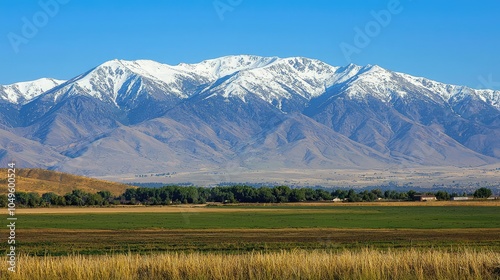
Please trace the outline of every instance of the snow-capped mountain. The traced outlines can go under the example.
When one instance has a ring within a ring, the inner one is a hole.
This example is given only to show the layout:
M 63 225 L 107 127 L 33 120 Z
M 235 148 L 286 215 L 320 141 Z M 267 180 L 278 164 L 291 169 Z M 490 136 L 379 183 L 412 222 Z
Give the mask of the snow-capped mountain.
M 173 96 L 179 98 L 185 98 L 191 95 L 193 90 L 198 84 L 208 82 L 205 78 L 194 73 L 190 73 L 178 70 L 173 67 L 152 61 L 143 60 L 133 61 L 113 60 L 102 64 L 88 72 L 74 78 L 68 81 L 59 87 L 48 93 L 46 99 L 50 99 L 56 103 L 66 98 L 73 96 L 87 96 L 99 99 L 100 101 L 113 104 L 118 107 L 123 103 L 132 102 L 144 96 L 153 96 L 159 99 L 166 96 Z
M 204 61 L 197 64 L 181 64 L 172 66 L 149 60 L 126 61 L 122 60 L 114 60 L 106 62 L 87 72 L 68 81 L 60 87 L 52 91 L 49 95 L 54 102 L 68 97 L 77 95 L 94 97 L 104 102 L 112 103 L 119 107 L 125 103 L 139 99 L 143 96 L 151 96 L 158 100 L 167 96 L 171 96 L 182 99 L 190 97 L 203 85 L 207 86 L 221 78 L 239 71 L 261 67 L 269 64 L 278 58 L 264 58 L 253 56 L 232 56 L 223 58 Z
M 375 65 L 361 66 L 352 64 L 342 67 L 331 66 L 318 60 L 299 57 L 286 58 L 239 55 L 213 59 L 194 64 L 168 65 L 148 60 L 127 61 L 115 60 L 109 61 L 67 81 L 48 79 L 0 87 L 0 123 L 9 139 L 26 139 L 25 143 L 38 143 L 36 149 L 46 146 L 47 159 L 33 158 L 32 165 L 89 175 L 116 174 L 171 169 L 216 169 L 229 163 L 248 168 L 371 168 L 398 164 L 476 166 L 500 161 L 500 91 L 476 90 L 462 86 L 448 85 L 427 79 L 387 70 Z M 9 152 L 8 140 L 2 142 L 3 156 L 21 156 L 28 165 L 32 150 Z
M 14 104 L 24 104 L 30 101 L 41 94 L 65 82 L 60 80 L 45 78 L 34 80 L 35 81 L 22 82 L 4 86 L 0 85 L 0 99 Z
M 449 85 L 423 78 L 387 70 L 375 65 L 369 65 L 364 67 L 351 64 L 345 67 L 334 67 L 317 60 L 298 57 L 286 58 L 239 55 L 208 60 L 195 64 L 181 64 L 172 66 L 149 60 L 140 60 L 134 61 L 116 60 L 108 61 L 89 71 L 66 82 L 52 79 L 43 79 L 0 87 L 0 97 L 13 103 L 25 103 L 57 86 L 62 85 L 50 92 L 50 97 L 56 102 L 65 97 L 77 95 L 87 95 L 118 106 L 137 99 L 144 95 L 153 96 L 160 99 L 164 96 L 174 96 L 180 99 L 188 98 L 197 93 L 219 94 L 225 98 L 232 97 L 244 98 L 245 94 L 253 94 L 270 103 L 279 107 L 280 100 L 296 97 L 309 100 L 325 93 L 327 89 L 333 86 L 341 86 L 348 88 L 347 92 L 350 98 L 363 98 L 370 95 L 382 100 L 388 101 L 395 95 L 402 97 L 416 91 L 437 102 L 442 101 L 447 102 L 461 100 L 467 97 L 477 98 L 495 107 L 500 109 L 500 91 L 486 90 L 476 90 L 463 86 Z
M 450 85 L 419 77 L 415 77 L 407 74 L 389 71 L 376 65 L 373 66 L 369 65 L 365 67 L 353 66 L 357 69 L 357 73 L 353 74 L 349 80 L 345 81 L 345 86 L 349 88 L 347 91 L 349 96 L 355 98 L 364 98 L 369 94 L 381 100 L 388 102 L 395 96 L 413 98 L 416 92 L 418 94 L 417 98 L 424 96 L 436 102 L 454 103 L 467 97 L 477 98 L 486 103 L 500 109 L 500 91 L 488 90 L 476 90 L 464 86 Z
M 305 101 L 318 96 L 325 92 L 326 88 L 334 84 L 337 78 L 335 74 L 336 68 L 316 60 L 301 58 L 289 58 L 285 59 L 275 59 L 270 63 L 260 65 L 262 66 L 246 69 L 242 69 L 211 85 L 203 90 L 202 94 L 210 94 L 205 98 L 210 98 L 218 94 L 224 98 L 237 97 L 244 101 L 247 95 L 256 95 L 261 99 L 281 109 L 283 100 L 292 100 L 297 99 Z
M 235 73 L 241 71 L 264 67 L 281 59 L 277 57 L 263 57 L 247 55 L 238 55 L 236 56 L 228 56 L 214 59 L 206 60 L 196 64 L 188 64 L 182 63 L 173 67 L 179 70 L 183 71 L 196 73 L 201 76 L 208 78 L 209 80 L 214 81 L 218 79 Z
M 298 58 L 282 59 L 274 57 L 270 58 L 243 55 L 245 56 L 232 56 L 209 60 L 196 64 L 182 64 L 171 66 L 148 60 L 129 61 L 117 60 L 109 61 L 87 72 L 68 81 L 44 96 L 44 102 L 52 101 L 54 104 L 71 96 L 89 96 L 114 105 L 119 108 L 130 109 L 143 98 L 158 100 L 174 99 L 174 103 L 181 99 L 186 99 L 197 93 L 207 93 L 220 94 L 225 97 L 237 96 L 243 99 L 249 89 L 266 101 L 278 104 L 282 98 L 289 99 L 293 96 L 309 99 L 324 92 L 325 88 L 333 84 L 335 68 L 319 61 Z

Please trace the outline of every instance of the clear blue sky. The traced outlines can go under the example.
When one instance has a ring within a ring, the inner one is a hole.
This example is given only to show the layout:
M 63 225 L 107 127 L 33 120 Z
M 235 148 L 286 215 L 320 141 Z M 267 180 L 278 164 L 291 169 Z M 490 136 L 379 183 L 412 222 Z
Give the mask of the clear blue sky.
M 482 1 L 391 0 L 375 1 L 345 0 L 341 1 L 243 0 L 166 0 L 150 1 L 58 0 L 25 1 L 1 0 L 0 8 L 0 85 L 44 77 L 68 79 L 104 62 L 115 58 L 131 60 L 138 59 L 150 59 L 169 64 L 198 62 L 205 59 L 234 54 L 252 54 L 264 56 L 302 56 L 319 59 L 336 66 L 342 66 L 352 62 L 359 65 L 376 64 L 388 69 L 425 77 L 444 82 L 479 87 L 500 87 L 500 0 Z M 384 10 L 392 15 L 388 22 L 375 23 L 374 13 Z M 370 31 L 369 42 L 357 42 L 355 28 Z M 40 2 L 62 3 L 54 13 L 45 12 Z M 358 50 L 347 59 L 341 48 L 342 42 Z M 399 2 L 398 8 L 388 9 L 388 4 Z M 25 26 L 31 24 L 38 28 L 35 33 Z M 236 4 L 224 12 L 224 5 Z M 219 4 L 219 13 L 214 6 L 214 2 Z

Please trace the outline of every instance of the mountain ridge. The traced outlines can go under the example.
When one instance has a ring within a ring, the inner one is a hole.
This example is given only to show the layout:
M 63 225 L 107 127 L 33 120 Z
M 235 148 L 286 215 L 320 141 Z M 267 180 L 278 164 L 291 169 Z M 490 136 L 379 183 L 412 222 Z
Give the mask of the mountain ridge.
M 482 89 L 474 89 L 465 86 L 446 84 L 422 77 L 418 77 L 403 73 L 388 70 L 376 65 L 359 66 L 352 63 L 343 67 L 332 66 L 318 60 L 301 57 L 290 57 L 286 58 L 272 57 L 263 57 L 251 55 L 235 55 L 205 60 L 198 63 L 189 64 L 183 63 L 176 65 L 170 65 L 144 59 L 131 61 L 115 59 L 103 63 L 89 71 L 67 81 L 60 80 L 49 78 L 43 78 L 33 81 L 16 83 L 9 85 L 0 86 L 0 95 L 3 87 L 22 87 L 26 89 L 32 88 L 37 84 L 46 83 L 37 87 L 42 90 L 38 90 L 34 93 L 23 93 L 18 88 L 18 96 L 4 100 L 16 103 L 16 98 L 23 98 L 23 100 L 30 101 L 53 88 L 62 84 L 74 82 L 101 68 L 109 67 L 115 70 L 124 70 L 119 68 L 121 66 L 138 75 L 164 82 L 169 82 L 164 78 L 170 78 L 183 72 L 194 74 L 204 78 L 211 77 L 215 83 L 217 79 L 243 71 L 258 69 L 268 68 L 280 62 L 289 62 L 301 60 L 311 63 L 323 64 L 335 72 L 346 68 L 350 73 L 347 78 L 357 77 L 373 69 L 379 71 L 383 71 L 400 76 L 412 81 L 420 86 L 430 86 L 442 96 L 443 100 L 447 101 L 459 94 L 464 93 L 465 95 L 474 93 L 485 101 L 491 101 L 493 106 L 500 108 L 500 91 L 496 90 Z M 164 74 L 163 78 L 150 74 L 154 72 L 157 74 Z M 346 80 L 338 79 L 334 83 L 342 83 Z M 47 82 L 53 82 L 53 87 L 47 86 Z M 345 77 L 347 73 L 339 73 L 340 75 Z M 154 67 L 164 71 L 155 71 Z M 168 73 L 165 69 L 169 69 L 173 73 Z M 248 61 L 253 61 L 257 63 L 252 64 Z M 246 63 L 246 68 L 241 65 Z M 235 64 L 235 60 L 240 62 Z M 221 71 L 221 67 L 226 71 Z M 112 91 L 117 92 L 116 88 Z M 355 73 L 352 72 L 353 68 Z
M 476 90 L 463 86 L 450 85 L 385 69 L 375 65 L 360 66 L 352 64 L 342 67 L 332 66 L 318 60 L 299 57 L 282 58 L 241 55 L 212 59 L 193 64 L 168 65 L 149 60 L 111 60 L 67 81 L 44 79 L 30 86 L 9 85 L 17 90 L 6 93 L 5 86 L 0 86 L 0 131 L 4 137 L 0 159 L 4 161 L 22 158 L 23 164 L 86 175 L 100 175 L 183 169 L 222 169 L 229 164 L 251 169 L 268 168 L 361 168 L 423 165 L 478 166 L 500 162 L 500 91 Z M 15 153 L 8 150 L 12 141 L 25 142 Z M 44 150 L 46 158 L 35 157 L 31 146 Z

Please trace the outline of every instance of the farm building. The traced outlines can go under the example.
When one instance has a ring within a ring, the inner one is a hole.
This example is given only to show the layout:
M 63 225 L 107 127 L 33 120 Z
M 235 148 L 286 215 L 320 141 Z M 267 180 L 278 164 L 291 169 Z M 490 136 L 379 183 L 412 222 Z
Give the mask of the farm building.
M 472 200 L 475 198 L 466 196 L 462 196 L 460 197 L 452 197 L 451 200 L 454 201 L 461 201 L 468 200 Z
M 435 195 L 414 195 L 414 200 L 417 201 L 436 201 L 437 199 Z

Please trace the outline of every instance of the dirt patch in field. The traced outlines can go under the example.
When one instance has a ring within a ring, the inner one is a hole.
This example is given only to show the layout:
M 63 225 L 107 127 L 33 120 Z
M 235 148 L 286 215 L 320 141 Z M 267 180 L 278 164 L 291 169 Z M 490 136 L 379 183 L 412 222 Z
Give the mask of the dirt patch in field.
M 74 252 L 98 254 L 117 252 L 186 251 L 229 251 L 252 250 L 274 250 L 300 248 L 306 249 L 371 247 L 390 248 L 400 248 L 413 247 L 417 248 L 434 247 L 466 246 L 477 248 L 500 248 L 500 229 L 452 229 L 448 230 L 372 229 L 247 229 L 171 230 L 83 230 L 31 229 L 19 231 L 17 240 L 21 241 L 23 250 L 36 254 L 61 254 Z
M 329 228 L 323 229 L 298 229 L 292 228 L 290 229 L 204 229 L 170 230 L 153 229 L 149 230 L 80 230 L 58 229 L 28 229 L 20 231 L 20 237 L 26 238 L 26 240 L 44 240 L 49 241 L 53 236 L 59 240 L 64 239 L 68 241 L 78 239 L 74 236 L 83 237 L 83 236 L 104 237 L 112 237 L 122 239 L 137 239 L 141 237 L 145 238 L 162 239 L 163 236 L 168 240 L 188 239 L 193 238 L 206 240 L 215 237 L 214 241 L 229 240 L 257 239 L 256 241 L 317 241 L 317 237 L 327 236 L 331 236 L 332 241 L 389 240 L 405 239 L 424 240 L 438 239 L 451 241 L 466 240 L 500 240 L 500 229 L 441 229 L 437 230 L 431 229 L 333 229 Z

